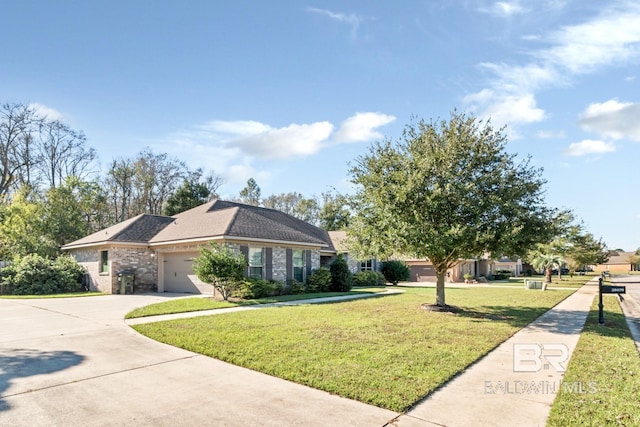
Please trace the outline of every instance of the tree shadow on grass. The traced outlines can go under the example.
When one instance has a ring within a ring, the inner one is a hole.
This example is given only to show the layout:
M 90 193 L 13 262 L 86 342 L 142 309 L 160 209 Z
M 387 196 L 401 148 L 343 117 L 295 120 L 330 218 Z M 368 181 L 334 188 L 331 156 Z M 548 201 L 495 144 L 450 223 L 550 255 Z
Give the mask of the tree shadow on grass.
M 587 313 L 583 311 L 573 310 L 556 310 L 552 311 L 547 307 L 525 307 L 499 306 L 481 306 L 476 308 L 458 307 L 455 313 L 451 313 L 451 315 L 470 318 L 479 321 L 488 321 L 505 322 L 511 326 L 522 328 L 528 325 L 534 331 L 541 331 L 564 334 L 571 334 L 580 333 L 585 323 Z
M 6 397 L 5 393 L 10 387 L 13 380 L 20 378 L 51 373 L 64 370 L 81 363 L 85 357 L 74 352 L 68 351 L 44 351 L 32 349 L 0 349 L 0 412 L 10 409 L 10 404 L 2 397 Z
M 597 308 L 596 310 L 592 310 L 588 317 L 585 327 L 585 331 L 597 334 L 606 337 L 627 338 L 631 338 L 631 334 L 628 327 L 624 313 L 614 313 L 605 310 L 603 314 L 604 320 L 604 325 L 599 325 L 599 314 Z

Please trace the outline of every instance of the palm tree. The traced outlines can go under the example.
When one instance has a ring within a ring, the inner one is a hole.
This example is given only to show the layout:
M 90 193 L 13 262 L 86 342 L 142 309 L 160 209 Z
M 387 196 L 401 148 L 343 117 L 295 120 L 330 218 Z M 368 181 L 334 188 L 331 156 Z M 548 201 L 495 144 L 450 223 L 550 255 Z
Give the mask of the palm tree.
M 552 268 L 558 268 L 565 262 L 559 255 L 553 254 L 538 254 L 532 261 L 532 265 L 537 269 L 544 269 L 545 275 L 546 283 L 551 283 L 552 279 L 551 280 Z

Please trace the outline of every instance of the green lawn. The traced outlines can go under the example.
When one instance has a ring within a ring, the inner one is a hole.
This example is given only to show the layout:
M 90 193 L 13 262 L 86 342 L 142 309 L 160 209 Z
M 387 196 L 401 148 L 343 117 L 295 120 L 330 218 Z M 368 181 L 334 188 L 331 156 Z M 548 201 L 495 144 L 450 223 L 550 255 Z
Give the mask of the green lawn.
M 561 280 L 559 280 L 557 275 L 552 276 L 552 283 L 548 285 L 548 288 L 560 288 L 564 287 L 569 288 L 579 288 L 594 277 L 599 277 L 596 275 L 591 273 L 583 276 L 575 275 L 572 277 L 568 275 L 563 275 Z M 545 281 L 544 276 L 535 276 L 531 277 L 512 277 L 506 280 L 488 282 L 489 284 L 497 286 L 515 286 L 524 287 L 524 280 L 527 279 L 540 280 Z
M 38 295 L 0 295 L 0 299 L 36 299 L 65 298 L 81 297 L 94 296 L 102 296 L 107 294 L 99 292 L 78 292 L 76 293 L 64 293 L 60 294 Z
M 334 292 L 305 294 L 287 295 L 250 300 L 236 301 L 222 301 L 204 297 L 182 298 L 150 305 L 136 309 L 126 314 L 125 319 L 158 315 L 197 311 L 234 307 L 245 305 L 267 304 L 272 303 L 326 297 L 366 293 L 382 292 L 386 289 L 383 287 L 376 288 L 355 288 L 350 292 Z
M 632 339 L 617 299 L 616 295 L 607 295 L 603 298 L 605 326 L 598 325 L 598 298 L 596 297 L 577 346 L 571 359 L 563 380 L 564 384 L 582 384 L 582 392 L 577 392 L 578 388 L 561 389 L 554 403 L 547 426 L 603 426 L 607 425 L 640 426 L 640 357 Z
M 421 308 L 422 303 L 432 303 L 435 299 L 435 288 L 412 288 L 401 294 L 338 303 L 282 307 L 138 325 L 134 326 L 137 331 L 154 339 L 242 366 L 360 401 L 399 412 L 407 409 L 415 402 L 438 387 L 570 294 L 571 290 L 529 291 L 524 289 L 484 288 L 447 289 L 447 303 L 464 308 L 459 314 L 429 312 Z

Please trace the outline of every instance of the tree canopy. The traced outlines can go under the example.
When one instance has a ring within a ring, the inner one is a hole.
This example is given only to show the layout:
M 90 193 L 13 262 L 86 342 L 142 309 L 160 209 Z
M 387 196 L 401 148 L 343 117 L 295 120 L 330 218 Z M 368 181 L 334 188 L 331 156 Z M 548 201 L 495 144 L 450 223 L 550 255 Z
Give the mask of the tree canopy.
M 488 253 L 510 255 L 522 254 L 535 243 L 549 239 L 553 217 L 557 211 L 544 206 L 542 170 L 530 166 L 529 158 L 516 163 L 516 157 L 506 151 L 507 138 L 501 130 L 494 130 L 491 124 L 454 111 L 449 120 L 414 122 L 406 126 L 400 139 L 395 142 L 387 140 L 373 144 L 368 153 L 357 158 L 350 172 L 352 181 L 358 187 L 351 206 L 356 214 L 351 218 L 348 233 L 353 250 L 363 258 L 374 256 L 385 259 L 395 254 L 429 259 L 433 263 L 437 278 L 437 306 L 445 306 L 444 278 L 448 269 L 464 260 Z
M 249 178 L 246 187 L 241 190 L 239 194 L 239 198 L 240 202 L 244 203 L 249 205 L 260 206 L 261 202 L 261 190 L 254 178 Z
M 244 255 L 235 252 L 227 246 L 211 243 L 210 249 L 205 247 L 200 248 L 200 256 L 194 259 L 193 264 L 193 269 L 197 277 L 202 281 L 213 285 L 214 289 L 219 291 L 225 301 L 239 288 L 243 273 L 247 263 Z

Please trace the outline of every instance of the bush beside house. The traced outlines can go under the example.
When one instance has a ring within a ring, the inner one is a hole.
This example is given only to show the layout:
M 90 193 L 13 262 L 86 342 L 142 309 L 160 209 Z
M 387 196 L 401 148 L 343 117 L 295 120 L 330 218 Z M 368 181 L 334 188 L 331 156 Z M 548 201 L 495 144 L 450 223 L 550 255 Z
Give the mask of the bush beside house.
M 312 271 L 307 280 L 307 285 L 309 293 L 320 292 L 329 292 L 331 288 L 332 278 L 330 270 L 326 268 L 320 268 Z
M 361 271 L 353 274 L 353 282 L 354 286 L 364 287 L 368 287 L 384 285 L 386 283 L 386 279 L 382 273 L 375 271 Z
M 353 283 L 352 274 L 347 263 L 342 254 L 338 254 L 337 258 L 330 264 L 331 282 L 331 291 L 336 292 L 347 292 L 351 290 Z
M 82 281 L 85 271 L 73 258 L 66 256 L 60 256 L 53 261 L 36 254 L 29 254 L 17 260 L 0 271 L 0 281 L 4 294 L 11 295 L 45 295 L 50 294 L 78 292 L 82 290 Z
M 381 271 L 387 281 L 395 285 L 402 281 L 408 281 L 410 276 L 410 270 L 406 263 L 402 261 L 396 260 L 392 260 L 384 262 Z

